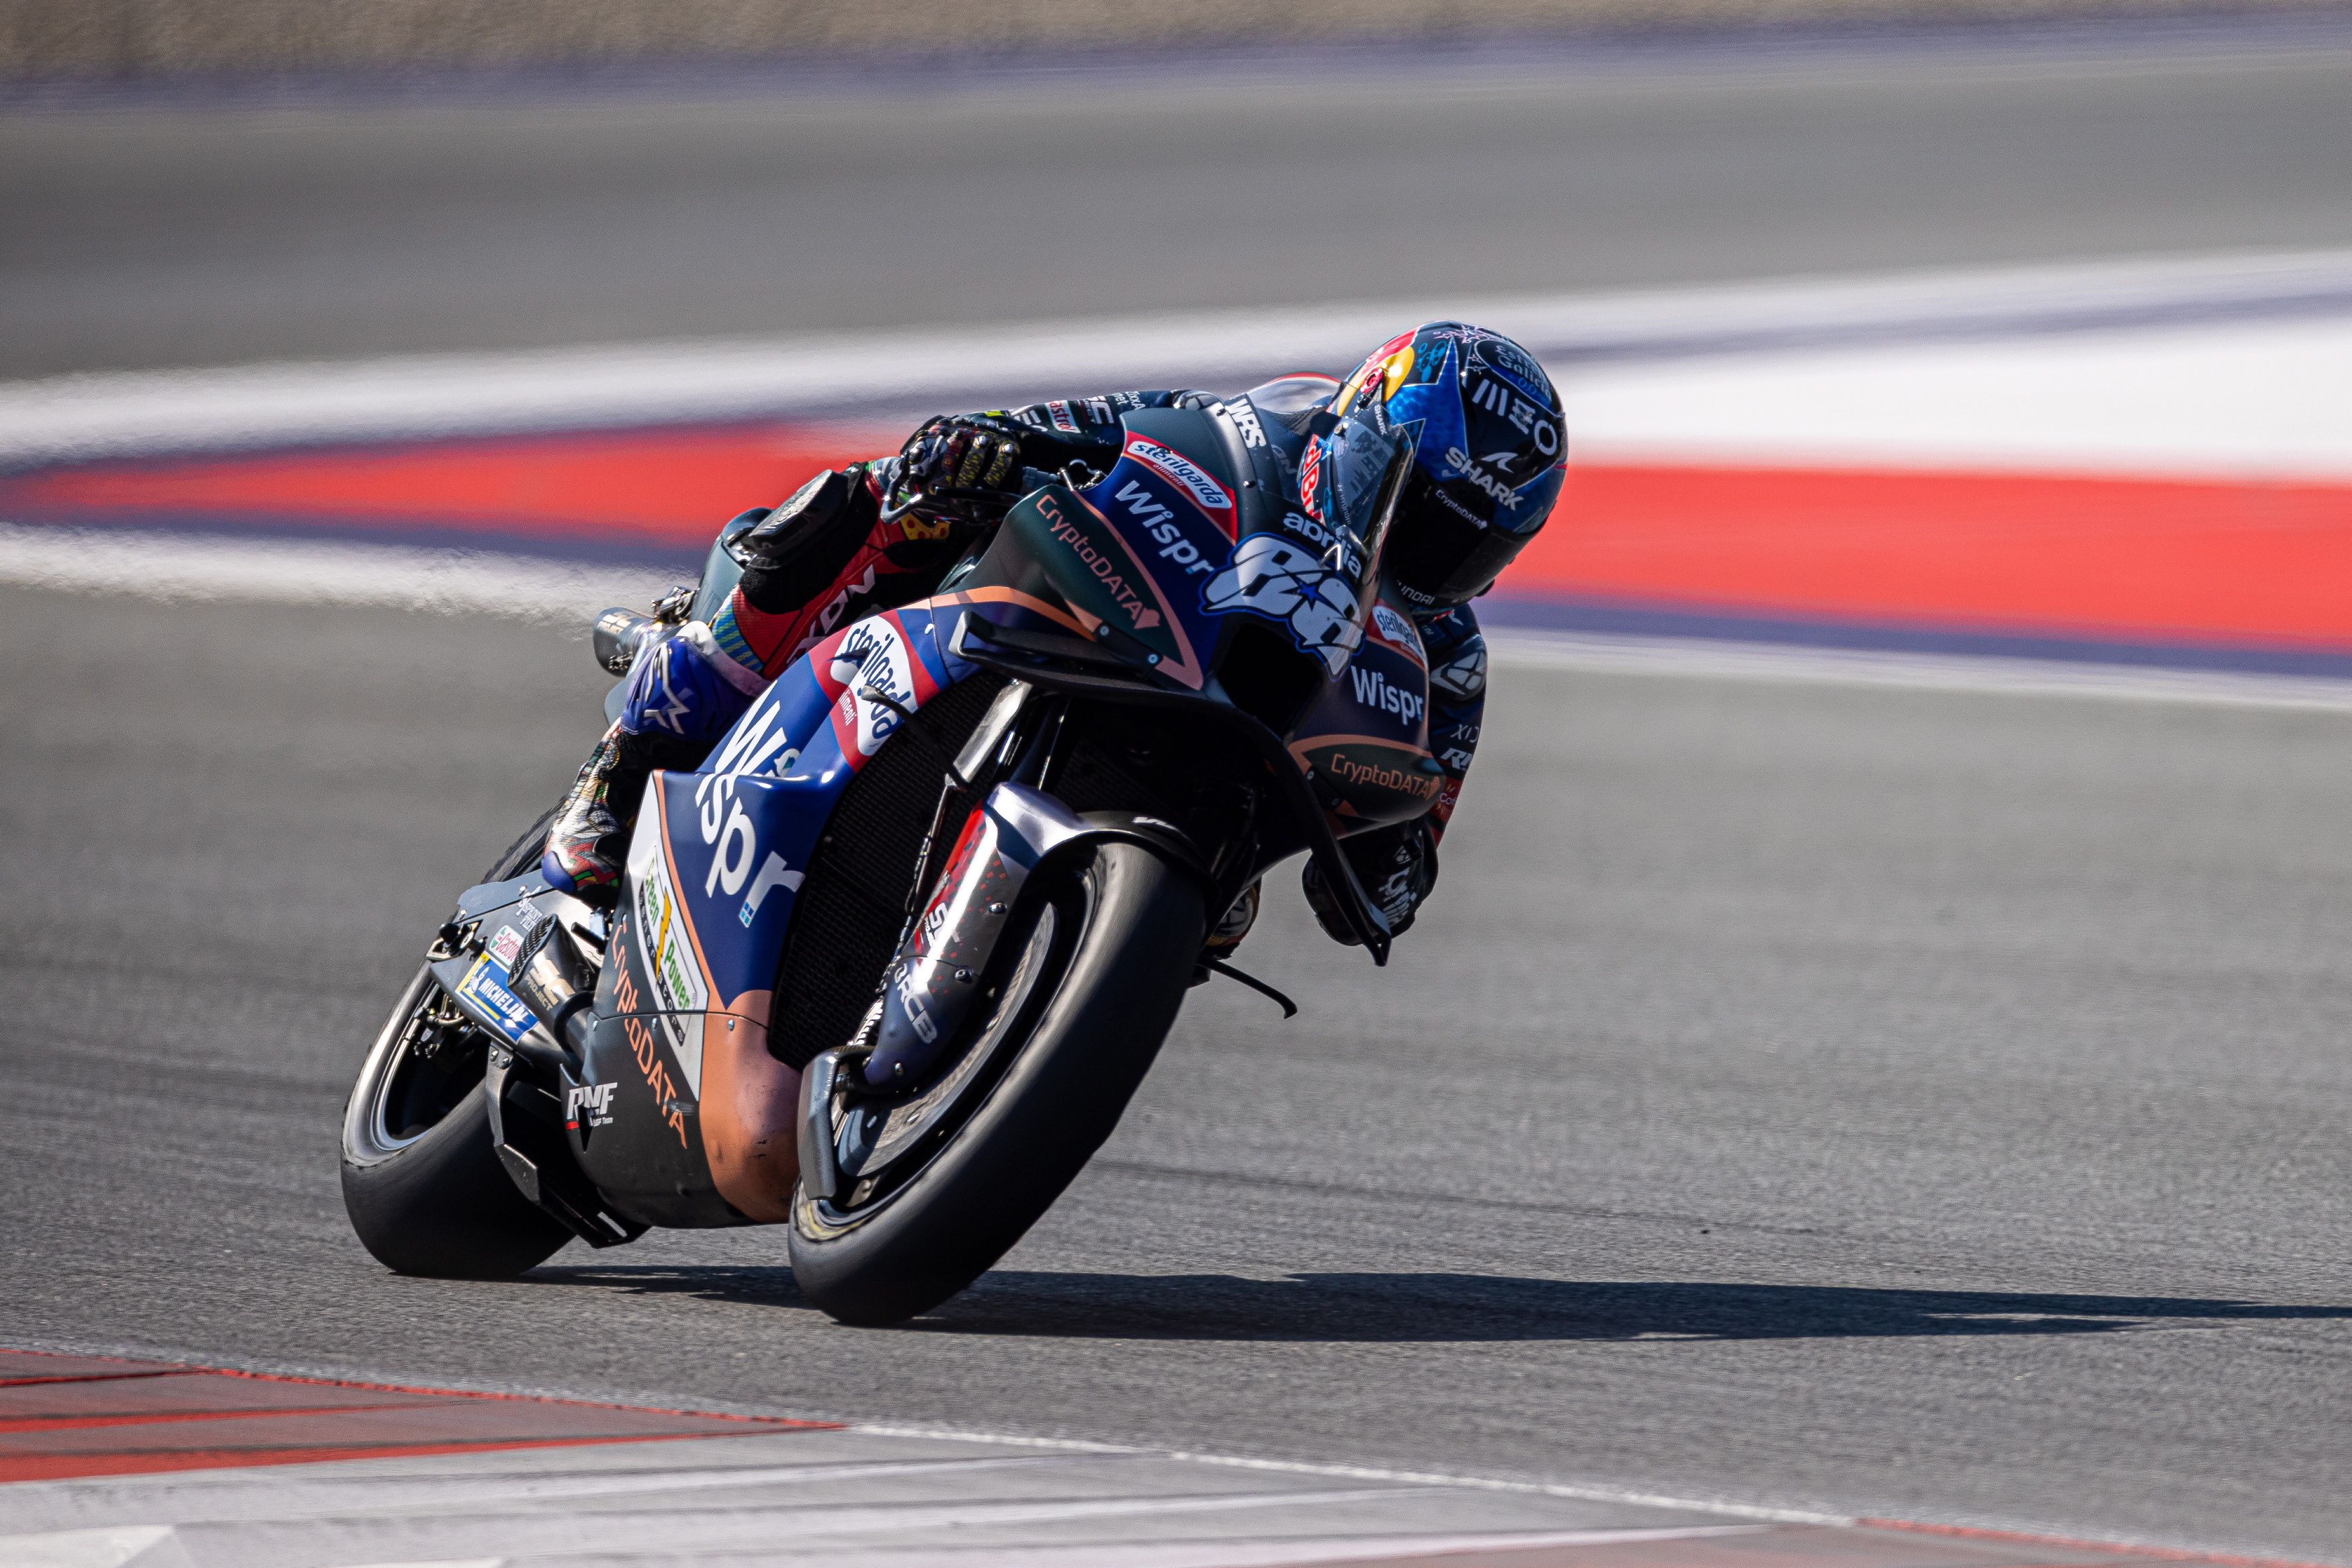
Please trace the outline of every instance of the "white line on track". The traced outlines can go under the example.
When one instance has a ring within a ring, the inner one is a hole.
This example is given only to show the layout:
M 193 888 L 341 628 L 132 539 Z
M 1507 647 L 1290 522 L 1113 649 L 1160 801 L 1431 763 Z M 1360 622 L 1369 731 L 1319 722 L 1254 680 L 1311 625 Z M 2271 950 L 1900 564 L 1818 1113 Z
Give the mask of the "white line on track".
M 597 611 L 613 604 L 644 606 L 681 575 L 660 568 L 595 566 L 495 552 L 323 541 L 230 538 L 106 529 L 64 529 L 0 524 L 0 583 L 72 592 L 136 595 L 173 601 L 365 604 L 420 612 L 517 618 L 579 635 Z M 1499 666 L 1685 678 L 1788 681 L 1996 695 L 2020 695 L 2352 712 L 2352 681 L 1986 655 L 1943 656 L 1706 639 L 1496 629 L 1488 636 Z
M 365 604 L 445 614 L 493 614 L 541 622 L 574 622 L 583 630 L 595 611 L 611 604 L 641 606 L 678 580 L 681 573 L 656 567 L 604 566 L 504 553 L 321 540 L 202 536 L 156 531 L 38 528 L 0 523 L 0 582 L 65 591 L 180 601 Z
M 2352 680 L 1974 654 L 1937 655 L 1693 638 L 1536 632 L 1506 629 L 1486 634 L 1496 664 L 1602 674 L 1876 686 L 2004 695 L 2032 695 L 2352 712 Z
M 1517 336 L 1556 370 L 1570 400 L 1570 431 L 1587 457 L 1685 445 L 1748 453 L 1780 443 L 1819 456 L 1806 409 L 1819 407 L 1832 443 L 1857 414 L 1869 451 L 2068 462 L 2083 389 L 2126 392 L 2116 420 L 2088 431 L 2098 463 L 2280 464 L 2296 471 L 2352 472 L 2352 435 L 2309 402 L 2341 382 L 2342 354 L 2276 317 L 2352 314 L 2352 251 L 2184 257 L 1839 277 L 1611 295 L 1465 297 L 777 338 L 665 342 L 68 376 L 0 385 L 0 465 L 174 450 L 784 415 L 923 402 L 944 408 L 1139 384 L 1230 386 L 1286 369 L 1343 369 L 1402 327 L 1438 317 L 1466 317 Z M 2085 336 L 2129 337 L 2141 347 L 2013 406 L 1986 388 L 2034 388 L 2052 363 L 2072 364 Z M 1796 350 L 1787 371 L 1806 404 L 1724 376 L 1715 359 L 1773 361 Z M 2023 357 L 1966 353 L 1991 338 L 2025 340 Z
M 450 616 L 504 616 L 578 634 L 606 604 L 646 605 L 680 576 L 659 567 L 599 567 L 486 550 L 426 550 L 423 548 L 93 529 L 51 529 L 0 524 L 0 584 L 174 601 L 257 601 L 260 604 L 362 604 Z M 1741 679 L 1993 694 L 2352 712 L 2352 680 L 2000 656 L 1938 656 L 1682 637 L 1498 628 L 1486 636 L 1502 667 L 1704 679 Z

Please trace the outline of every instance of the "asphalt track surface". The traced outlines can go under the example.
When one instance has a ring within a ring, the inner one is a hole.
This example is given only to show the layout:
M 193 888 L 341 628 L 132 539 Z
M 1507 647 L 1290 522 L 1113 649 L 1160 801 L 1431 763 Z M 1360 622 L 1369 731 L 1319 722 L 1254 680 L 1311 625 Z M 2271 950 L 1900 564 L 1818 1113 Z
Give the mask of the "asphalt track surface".
M 652 84 L 453 79 L 400 93 L 329 80 L 278 93 L 184 91 L 156 102 L 56 96 L 0 110 L 0 377 L 310 357 L 1014 319 L 1249 303 L 1562 291 L 1909 267 L 2352 243 L 2352 25 L 2296 18 L 1843 37 L 1801 47 L 1762 37 L 1282 56 L 1265 60 L 887 71 L 816 64 Z
M 11 680 L 0 700 L 1 1318 L 14 1341 L 129 1346 L 209 1360 L 1166 1445 L 1190 1449 L 1512 1477 L 2335 1559 L 2352 1559 L 2352 1179 L 2349 716 L 2331 713 L 1504 669 L 1439 894 L 1385 974 L 1321 939 L 1285 887 L 1245 958 L 1306 1006 L 1292 1023 L 1237 987 L 1200 990 L 1116 1140 L 1027 1241 L 972 1291 L 905 1333 L 841 1330 L 799 1300 L 773 1231 L 661 1234 L 604 1255 L 572 1249 L 519 1283 L 448 1285 L 388 1276 L 350 1238 L 336 1191 L 336 1116 L 357 1058 L 453 895 L 564 782 L 596 728 L 601 682 L 578 638 L 544 628 L 373 611 L 117 601 L 10 589 L 0 599 Z

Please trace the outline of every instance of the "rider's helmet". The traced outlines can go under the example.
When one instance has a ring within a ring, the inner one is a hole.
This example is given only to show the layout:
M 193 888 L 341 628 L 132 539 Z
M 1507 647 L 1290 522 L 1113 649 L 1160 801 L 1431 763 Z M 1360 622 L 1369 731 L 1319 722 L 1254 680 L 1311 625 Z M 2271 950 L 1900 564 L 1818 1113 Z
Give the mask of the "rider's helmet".
M 1407 602 L 1423 610 L 1456 606 L 1484 592 L 1546 522 L 1563 484 L 1566 444 L 1558 391 L 1530 354 L 1508 338 L 1474 326 L 1451 321 L 1428 323 L 1376 349 L 1332 396 L 1322 433 L 1302 453 L 1301 490 L 1307 508 L 1327 526 L 1343 522 L 1365 543 L 1399 484 L 1382 549 L 1382 567 Z

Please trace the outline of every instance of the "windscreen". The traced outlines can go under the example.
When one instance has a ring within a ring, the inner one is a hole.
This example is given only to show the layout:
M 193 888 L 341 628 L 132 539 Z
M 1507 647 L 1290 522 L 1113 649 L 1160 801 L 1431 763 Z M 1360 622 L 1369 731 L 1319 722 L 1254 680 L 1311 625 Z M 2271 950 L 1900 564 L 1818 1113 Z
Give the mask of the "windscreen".
M 1344 422 L 1330 438 L 1326 461 L 1329 480 L 1329 522 L 1341 524 L 1361 544 L 1364 554 L 1364 578 L 1359 589 L 1370 582 L 1402 483 L 1412 467 L 1419 425 L 1381 428 L 1361 415 Z

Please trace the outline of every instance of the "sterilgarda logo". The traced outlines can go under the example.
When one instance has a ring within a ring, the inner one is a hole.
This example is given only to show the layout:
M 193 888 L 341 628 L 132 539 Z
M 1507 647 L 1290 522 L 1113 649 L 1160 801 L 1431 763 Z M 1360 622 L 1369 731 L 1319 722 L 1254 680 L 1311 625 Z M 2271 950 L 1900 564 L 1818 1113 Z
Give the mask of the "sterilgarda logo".
M 1299 468 L 1299 487 L 1302 507 L 1309 517 L 1319 522 L 1323 519 L 1322 505 L 1320 497 L 1323 442 L 1321 438 L 1311 438 L 1306 443 Z
M 1229 540 L 1235 536 L 1234 506 L 1232 495 L 1215 479 L 1181 454 L 1159 443 L 1130 433 L 1126 441 L 1124 455 L 1144 465 L 1188 494 L 1218 526 Z
M 1369 629 L 1376 638 L 1413 658 L 1417 664 L 1424 661 L 1419 638 L 1405 617 L 1386 603 L 1375 603 Z
M 829 673 L 833 680 L 846 688 L 840 700 L 845 716 L 855 718 L 855 743 L 861 756 L 872 757 L 903 720 L 889 706 L 859 696 L 860 688 L 871 687 L 909 711 L 916 704 L 912 653 L 898 629 L 887 619 L 877 618 L 859 622 L 849 630 L 831 660 Z

